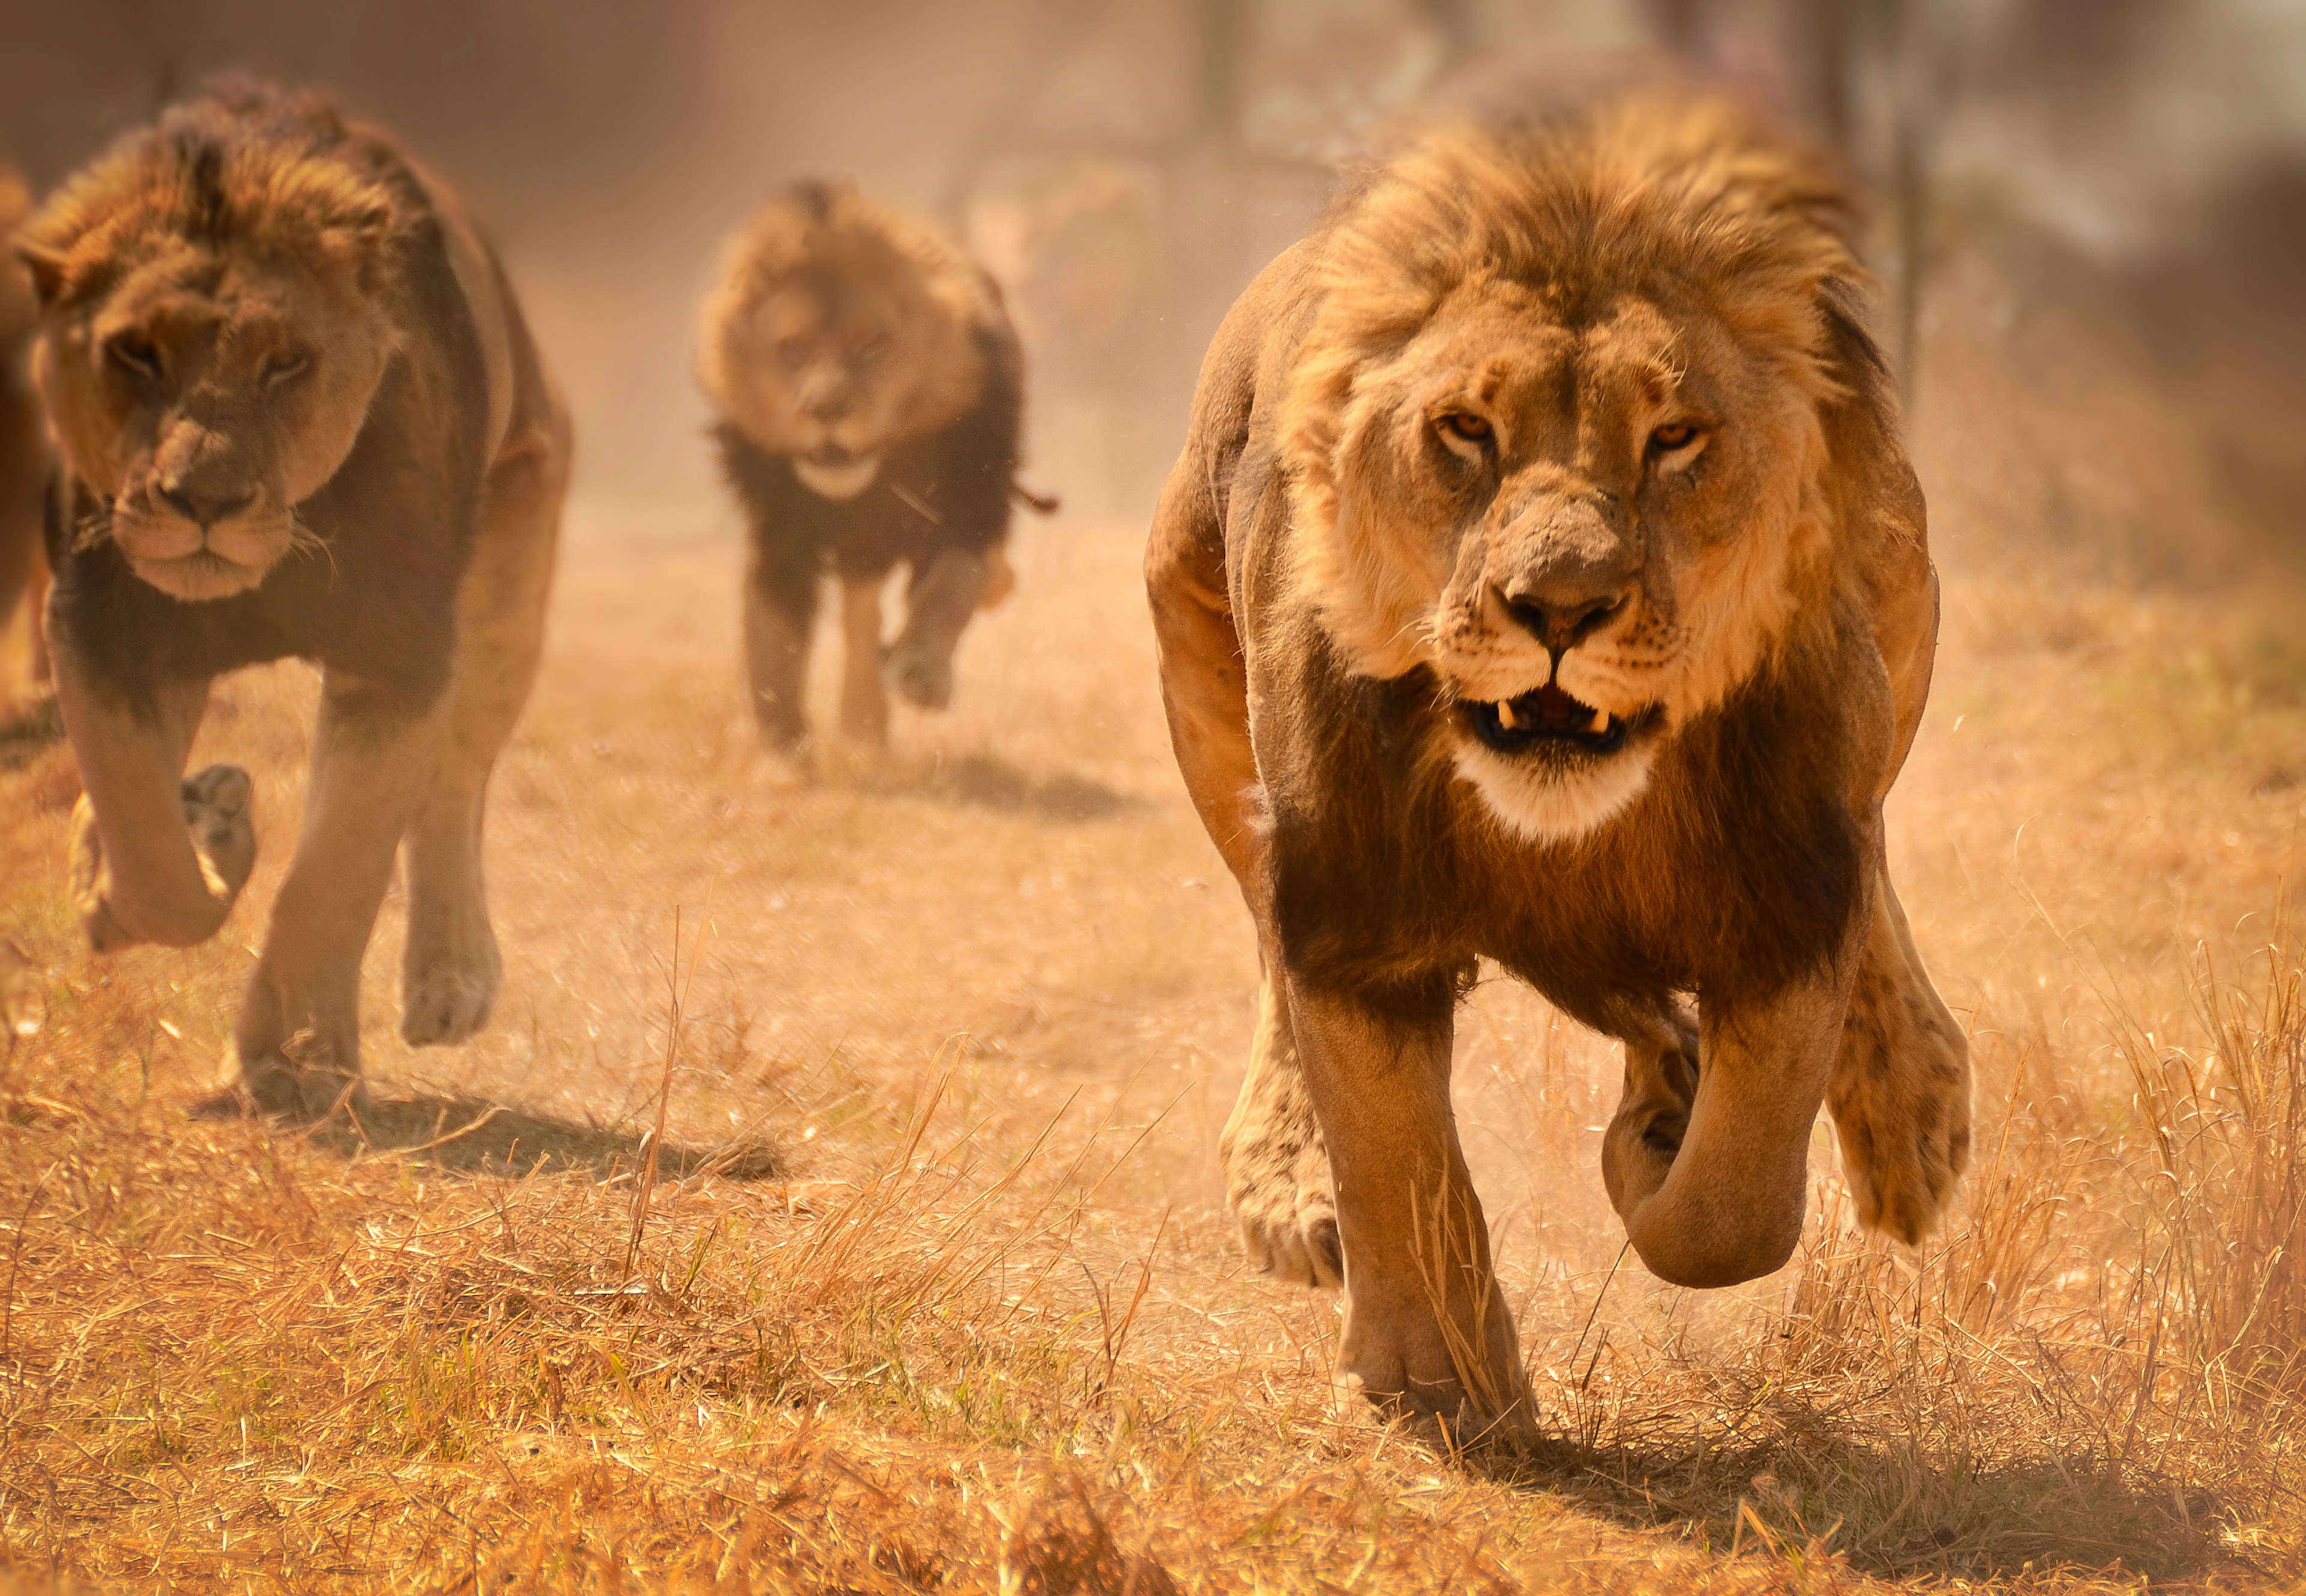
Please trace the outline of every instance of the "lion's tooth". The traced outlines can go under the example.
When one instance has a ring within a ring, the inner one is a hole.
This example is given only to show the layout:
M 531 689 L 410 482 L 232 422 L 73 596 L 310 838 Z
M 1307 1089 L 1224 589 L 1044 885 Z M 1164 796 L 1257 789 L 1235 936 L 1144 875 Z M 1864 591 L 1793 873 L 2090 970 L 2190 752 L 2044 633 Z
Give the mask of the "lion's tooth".
M 1609 713 L 1601 709 L 1596 709 L 1587 730 L 1591 733 L 1599 734 L 1607 731 L 1610 718 Z
M 1497 706 L 1499 721 L 1503 729 L 1516 730 L 1519 724 L 1516 713 L 1510 701 L 1500 701 Z

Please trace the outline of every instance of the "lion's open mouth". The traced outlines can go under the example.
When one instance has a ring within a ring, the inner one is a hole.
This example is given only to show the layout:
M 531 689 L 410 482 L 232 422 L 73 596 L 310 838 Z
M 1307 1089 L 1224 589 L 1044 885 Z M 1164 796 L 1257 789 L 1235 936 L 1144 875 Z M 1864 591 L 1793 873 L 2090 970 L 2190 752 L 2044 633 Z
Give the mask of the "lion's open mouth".
M 1555 684 L 1507 700 L 1494 702 L 1465 701 L 1457 705 L 1457 713 L 1472 734 L 1487 747 L 1504 755 L 1550 750 L 1606 755 L 1618 751 L 1634 733 L 1646 726 L 1657 712 L 1653 705 L 1627 719 L 1584 704 Z

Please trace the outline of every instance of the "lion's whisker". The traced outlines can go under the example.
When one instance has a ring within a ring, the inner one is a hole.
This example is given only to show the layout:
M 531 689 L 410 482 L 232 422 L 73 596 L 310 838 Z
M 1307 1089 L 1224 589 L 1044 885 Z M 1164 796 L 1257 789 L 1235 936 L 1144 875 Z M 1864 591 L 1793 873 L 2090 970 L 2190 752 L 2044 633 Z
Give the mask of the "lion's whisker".
M 292 512 L 289 520 L 289 554 L 307 557 L 316 550 L 325 555 L 329 560 L 332 581 L 338 572 L 332 544 Z

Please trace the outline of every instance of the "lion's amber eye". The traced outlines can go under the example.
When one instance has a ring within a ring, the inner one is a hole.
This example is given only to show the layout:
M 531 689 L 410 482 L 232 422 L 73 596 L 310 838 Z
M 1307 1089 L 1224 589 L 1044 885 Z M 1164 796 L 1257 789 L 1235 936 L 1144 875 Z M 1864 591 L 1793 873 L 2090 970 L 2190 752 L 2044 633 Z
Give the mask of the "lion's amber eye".
M 1444 432 L 1461 440 L 1478 444 L 1490 440 L 1493 435 L 1493 428 L 1486 418 L 1472 413 L 1460 411 L 1446 413 L 1438 419 L 1438 424 Z
M 1676 422 L 1654 429 L 1649 441 L 1651 452 L 1659 455 L 1673 453 L 1687 448 L 1700 436 L 1700 429 L 1691 422 Z
M 115 336 L 106 344 L 106 356 L 116 367 L 132 376 L 143 380 L 156 380 L 162 375 L 161 355 L 156 345 L 141 335 L 128 333 Z

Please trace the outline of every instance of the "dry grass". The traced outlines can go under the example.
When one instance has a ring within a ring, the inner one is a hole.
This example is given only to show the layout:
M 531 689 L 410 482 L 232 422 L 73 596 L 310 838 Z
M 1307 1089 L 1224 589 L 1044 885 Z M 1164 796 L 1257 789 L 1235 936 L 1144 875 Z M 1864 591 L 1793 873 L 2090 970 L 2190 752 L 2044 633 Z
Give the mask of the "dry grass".
M 1858 1239 L 1822 1132 L 1810 1241 L 1781 1276 L 1724 1294 L 1666 1288 L 1626 1258 L 1594 1173 L 1614 1068 L 1603 1048 L 1505 981 L 1478 990 L 1460 1027 L 1460 1108 L 1550 1440 L 1529 1452 L 1442 1456 L 1328 1407 L 1331 1306 L 1242 1275 L 1211 1155 L 1248 1036 L 1251 964 L 1245 920 L 1168 767 L 1126 528 L 1031 532 L 1019 601 L 971 637 L 953 716 L 901 721 L 895 758 L 795 785 L 756 765 L 733 687 L 732 546 L 580 533 L 560 594 L 545 683 L 500 777 L 491 858 L 508 980 L 496 1028 L 456 1054 L 411 1056 L 392 1037 L 396 901 L 369 971 L 371 1068 L 395 1105 L 364 1130 L 307 1135 L 197 1116 L 292 829 L 310 678 L 288 668 L 226 689 L 205 743 L 256 771 L 267 849 L 250 903 L 209 947 L 94 961 L 76 947 L 60 892 L 69 760 L 36 736 L 0 746 L 0 984 L 13 1017 L 0 1077 L 0 1566 L 17 1587 L 490 1591 L 1855 1590 L 1886 1583 L 2088 1591 L 2159 1582 L 2259 1588 L 2306 1579 L 2306 992 L 2276 912 L 2296 872 L 2306 722 L 2277 642 L 2235 602 L 2124 597 L 1982 566 L 1952 582 L 1938 696 L 1894 815 L 1897 868 L 1921 943 L 1976 1041 L 1980 1149 L 1957 1227 L 1917 1256 Z

